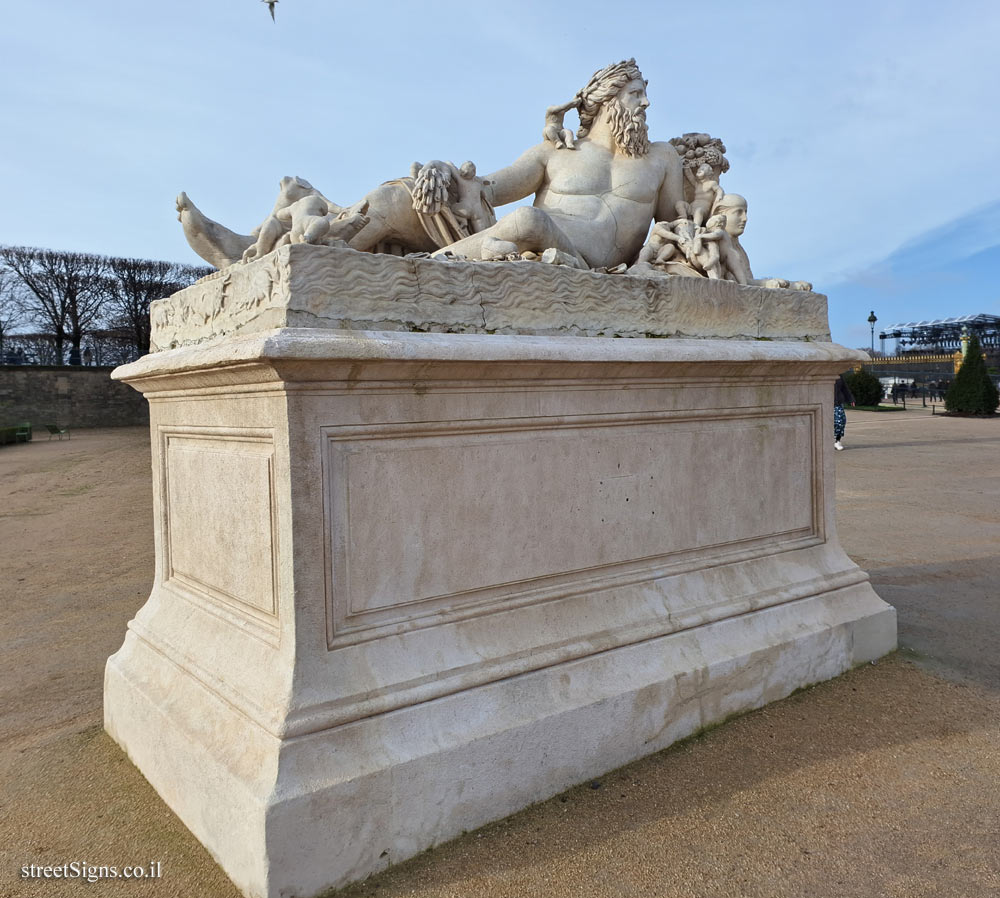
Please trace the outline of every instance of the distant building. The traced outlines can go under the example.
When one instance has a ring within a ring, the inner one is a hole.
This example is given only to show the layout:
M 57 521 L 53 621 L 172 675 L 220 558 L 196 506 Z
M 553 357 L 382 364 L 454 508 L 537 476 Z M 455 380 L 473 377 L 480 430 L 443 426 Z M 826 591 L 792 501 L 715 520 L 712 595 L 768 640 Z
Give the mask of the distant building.
M 983 313 L 950 318 L 901 323 L 885 328 L 879 335 L 883 357 L 877 358 L 867 367 L 889 387 L 894 384 L 913 385 L 919 395 L 939 395 L 953 378 L 963 348 L 962 341 L 963 335 L 977 335 L 985 353 L 994 381 L 998 381 L 997 369 L 1000 369 L 1000 316 Z M 887 349 L 886 340 L 895 341 Z
M 957 317 L 896 324 L 884 329 L 879 335 L 883 354 L 893 356 L 932 354 L 949 354 L 962 350 L 961 340 L 963 333 L 977 335 L 990 363 L 990 357 L 1000 355 L 1000 316 L 982 313 Z M 886 340 L 895 340 L 895 348 L 891 351 L 886 350 Z

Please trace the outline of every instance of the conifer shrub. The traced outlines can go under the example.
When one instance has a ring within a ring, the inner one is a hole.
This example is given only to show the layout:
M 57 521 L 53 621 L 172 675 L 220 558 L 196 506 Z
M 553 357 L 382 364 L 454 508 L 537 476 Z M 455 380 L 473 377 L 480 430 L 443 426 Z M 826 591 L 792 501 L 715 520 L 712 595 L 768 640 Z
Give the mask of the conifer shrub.
M 945 406 L 948 412 L 971 415 L 990 415 L 994 414 L 1000 401 L 1000 392 L 990 379 L 978 336 L 972 335 L 969 340 L 967 353 L 945 397 Z
M 877 406 L 882 398 L 883 388 L 878 378 L 863 367 L 855 371 L 853 370 L 844 374 L 844 379 L 854 397 L 856 404 L 862 406 Z

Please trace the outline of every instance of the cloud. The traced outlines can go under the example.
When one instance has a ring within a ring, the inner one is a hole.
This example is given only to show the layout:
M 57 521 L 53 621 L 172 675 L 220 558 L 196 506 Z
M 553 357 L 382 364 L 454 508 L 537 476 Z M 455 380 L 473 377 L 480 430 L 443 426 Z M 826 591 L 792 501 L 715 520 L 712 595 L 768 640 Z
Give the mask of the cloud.
M 995 314 L 1000 310 L 994 287 L 997 272 L 1000 268 L 1000 201 L 979 207 L 915 236 L 877 262 L 846 274 L 828 287 L 831 328 L 836 342 L 856 342 L 856 329 L 872 309 L 876 310 L 879 330 L 901 322 L 986 312 Z

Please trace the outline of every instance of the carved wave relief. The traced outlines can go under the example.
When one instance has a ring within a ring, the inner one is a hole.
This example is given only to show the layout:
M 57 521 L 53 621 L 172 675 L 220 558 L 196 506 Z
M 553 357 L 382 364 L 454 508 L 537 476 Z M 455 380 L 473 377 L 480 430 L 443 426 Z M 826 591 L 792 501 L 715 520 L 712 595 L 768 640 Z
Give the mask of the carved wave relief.
M 696 278 L 611 275 L 534 262 L 452 262 L 356 252 L 348 248 L 299 245 L 284 247 L 252 263 L 233 266 L 151 306 L 153 351 L 214 340 L 233 334 L 278 326 L 557 335 L 688 337 L 799 340 L 829 340 L 826 297 L 815 293 L 741 286 L 731 282 Z

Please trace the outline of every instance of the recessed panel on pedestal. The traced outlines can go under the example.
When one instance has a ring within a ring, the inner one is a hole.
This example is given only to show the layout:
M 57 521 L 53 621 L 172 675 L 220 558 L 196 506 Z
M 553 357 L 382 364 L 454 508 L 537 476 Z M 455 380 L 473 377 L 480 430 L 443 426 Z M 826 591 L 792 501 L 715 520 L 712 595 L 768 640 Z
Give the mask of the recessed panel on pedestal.
M 764 413 L 716 412 L 572 416 L 548 424 L 541 420 L 460 421 L 431 425 L 381 425 L 325 428 L 324 488 L 330 557 L 328 611 L 334 641 L 387 625 L 425 626 L 428 614 L 438 622 L 471 606 L 505 608 L 527 589 L 540 602 L 575 581 L 616 574 L 635 580 L 637 567 L 652 570 L 685 557 L 709 558 L 740 547 L 767 546 L 818 533 L 815 433 L 818 409 L 811 407 Z
M 240 615 L 272 629 L 276 622 L 276 538 L 273 469 L 273 444 L 270 431 L 233 429 L 161 430 L 161 449 L 163 456 L 164 533 L 167 550 L 165 577 L 167 585 L 212 608 Z

